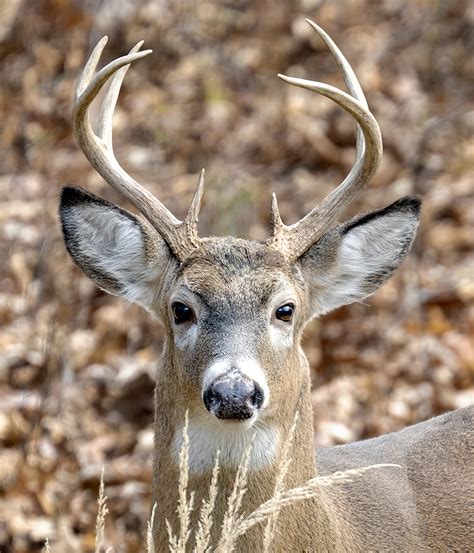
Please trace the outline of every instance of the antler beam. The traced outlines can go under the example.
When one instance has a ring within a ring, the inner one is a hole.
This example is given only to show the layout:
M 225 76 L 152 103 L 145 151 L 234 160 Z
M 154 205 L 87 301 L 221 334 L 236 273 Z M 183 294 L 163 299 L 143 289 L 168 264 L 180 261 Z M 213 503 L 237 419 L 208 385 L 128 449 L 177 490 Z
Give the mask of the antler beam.
M 204 183 L 204 170 L 201 171 L 197 189 L 185 221 L 180 221 L 154 196 L 138 183 L 120 166 L 115 157 L 112 144 L 112 118 L 122 83 L 130 64 L 150 54 L 152 50 L 139 51 L 143 43 L 139 42 L 128 54 L 113 61 L 95 74 L 96 68 L 108 38 L 104 36 L 94 49 L 85 67 L 77 85 L 74 105 L 73 122 L 76 139 L 81 149 L 91 164 L 107 183 L 127 198 L 148 220 L 164 239 L 177 258 L 181 261 L 201 244 L 197 231 L 197 224 Z M 92 129 L 89 118 L 88 108 L 104 85 L 113 76 L 111 83 L 101 107 L 96 134 Z
M 279 75 L 281 79 L 290 84 L 316 92 L 331 99 L 347 112 L 354 117 L 358 125 L 355 162 L 350 172 L 341 184 L 301 220 L 290 226 L 284 225 L 279 215 L 276 197 L 272 198 L 272 235 L 268 242 L 271 247 L 281 250 L 288 258 L 294 260 L 299 257 L 328 230 L 342 211 L 367 185 L 379 166 L 383 150 L 380 130 L 376 120 L 369 110 L 364 94 L 355 74 L 345 57 L 326 32 L 308 18 L 307 23 L 318 33 L 336 59 L 343 73 L 350 95 L 332 86 L 319 82 Z

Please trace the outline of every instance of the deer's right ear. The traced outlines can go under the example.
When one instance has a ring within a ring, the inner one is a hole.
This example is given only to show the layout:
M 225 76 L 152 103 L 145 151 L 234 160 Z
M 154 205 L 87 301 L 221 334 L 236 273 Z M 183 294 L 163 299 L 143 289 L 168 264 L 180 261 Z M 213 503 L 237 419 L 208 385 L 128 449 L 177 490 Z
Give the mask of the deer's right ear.
M 66 248 L 76 264 L 101 288 L 109 293 L 123 297 L 150 310 L 157 299 L 168 270 L 176 261 L 162 238 L 147 222 L 120 208 L 80 188 L 68 187 L 63 188 L 60 205 L 60 216 Z

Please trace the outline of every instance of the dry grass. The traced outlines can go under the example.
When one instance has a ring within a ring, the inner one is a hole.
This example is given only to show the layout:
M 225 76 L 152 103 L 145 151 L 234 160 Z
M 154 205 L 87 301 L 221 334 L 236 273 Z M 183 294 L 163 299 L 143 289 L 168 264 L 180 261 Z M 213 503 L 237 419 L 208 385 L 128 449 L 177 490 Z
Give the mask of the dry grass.
M 266 521 L 276 513 L 280 512 L 282 508 L 304 500 L 310 499 L 316 496 L 318 492 L 321 488 L 340 484 L 347 483 L 371 470 L 383 468 L 398 468 L 404 470 L 400 465 L 392 464 L 375 464 L 370 466 L 338 472 L 328 476 L 315 477 L 302 486 L 294 488 L 273 497 L 263 504 L 242 520 L 240 524 L 234 529 L 236 539 L 247 532 L 255 525 Z
M 273 498 L 279 498 L 284 490 L 286 476 L 292 460 L 290 456 L 290 449 L 293 443 L 294 434 L 299 415 L 296 411 L 293 422 L 283 447 L 279 470 L 277 476 L 273 496 Z M 272 515 L 268 517 L 267 523 L 264 534 L 263 543 L 263 553 L 270 553 L 272 544 L 275 534 L 276 527 L 280 509 L 277 509 Z
M 104 487 L 104 467 L 102 467 L 100 481 L 99 489 L 98 506 L 98 512 L 96 520 L 96 540 L 95 553 L 102 553 L 102 543 L 104 538 L 105 526 L 105 520 L 108 513 L 107 502 L 107 498 L 105 494 Z
M 147 525 L 147 547 L 146 549 L 147 553 L 155 553 L 155 550 L 153 542 L 153 532 L 155 516 L 156 508 L 156 502 L 153 506 L 150 518 Z
M 209 491 L 209 497 L 207 500 L 203 500 L 200 513 L 200 517 L 196 534 L 194 553 L 204 553 L 208 550 L 211 537 L 211 531 L 213 524 L 213 518 L 212 516 L 214 509 L 218 491 L 219 459 L 219 451 L 218 451 L 213 469 Z
M 188 495 L 189 463 L 189 441 L 188 428 L 189 418 L 188 411 L 186 411 L 183 432 L 183 439 L 179 459 L 179 470 L 180 468 L 179 482 L 178 517 L 180 524 L 179 535 L 175 535 L 168 520 L 166 520 L 166 526 L 168 531 L 170 551 L 172 553 L 185 553 L 187 544 L 191 533 L 190 526 L 190 518 L 193 510 L 194 498 L 194 493 L 192 492 Z
M 273 496 L 245 517 L 242 513 L 247 485 L 248 468 L 253 445 L 253 437 L 243 456 L 237 472 L 222 523 L 217 545 L 214 549 L 210 546 L 211 532 L 214 522 L 213 515 L 218 492 L 219 462 L 219 452 L 216 456 L 209 488 L 209 497 L 201 503 L 198 524 L 193 536 L 190 521 L 194 506 L 194 493 L 188 489 L 189 475 L 189 453 L 188 414 L 186 413 L 180 457 L 179 495 L 177 508 L 179 527 L 175 534 L 168 520 L 165 521 L 169 533 L 169 553 L 185 553 L 190 550 L 194 553 L 234 553 L 238 539 L 256 525 L 266 523 L 262 538 L 262 551 L 268 553 L 272 550 L 278 516 L 284 507 L 313 498 L 321 488 L 350 482 L 371 470 L 387 468 L 404 468 L 395 464 L 378 464 L 334 473 L 328 476 L 318 476 L 310 480 L 303 485 L 284 491 L 285 481 L 292 460 L 289 454 L 293 441 L 294 433 L 298 418 L 297 414 L 283 446 L 279 471 L 276 479 Z M 108 513 L 107 502 L 104 487 L 104 467 L 101 472 L 96 523 L 96 553 L 101 553 L 105 529 L 105 520 Z M 155 521 L 156 504 L 154 504 L 147 527 L 146 542 L 146 553 L 155 553 L 153 542 L 153 529 Z M 47 539 L 45 539 L 44 553 L 51 553 L 51 548 Z M 195 546 L 191 549 L 187 547 L 192 538 Z M 112 553 L 113 548 L 107 548 L 106 553 Z
M 234 550 L 235 544 L 238 537 L 235 530 L 240 521 L 240 517 L 239 512 L 246 492 L 248 468 L 253 445 L 254 435 L 251 441 L 244 453 L 236 475 L 232 492 L 229 497 L 227 507 L 222 524 L 221 535 L 216 549 L 216 553 L 224 553 Z

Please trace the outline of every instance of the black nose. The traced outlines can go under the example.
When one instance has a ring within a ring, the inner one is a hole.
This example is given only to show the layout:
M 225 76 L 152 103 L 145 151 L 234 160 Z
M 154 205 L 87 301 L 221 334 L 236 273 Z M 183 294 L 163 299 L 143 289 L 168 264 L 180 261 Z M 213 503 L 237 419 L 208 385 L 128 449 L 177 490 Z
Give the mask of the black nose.
M 262 390 L 258 384 L 247 377 L 237 372 L 232 372 L 215 380 L 208 386 L 203 395 L 203 400 L 208 411 L 214 414 L 218 419 L 227 419 L 244 420 L 248 419 L 262 406 L 264 398 Z

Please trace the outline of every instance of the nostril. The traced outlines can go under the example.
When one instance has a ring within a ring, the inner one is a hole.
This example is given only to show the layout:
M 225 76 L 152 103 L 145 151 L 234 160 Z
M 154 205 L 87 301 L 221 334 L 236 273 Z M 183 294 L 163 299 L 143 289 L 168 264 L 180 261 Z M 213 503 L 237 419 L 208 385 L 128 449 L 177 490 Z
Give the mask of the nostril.
M 254 383 L 254 389 L 253 393 L 250 398 L 250 401 L 253 407 L 257 409 L 260 409 L 263 404 L 264 398 L 264 396 L 262 388 L 255 382 Z
M 215 401 L 216 397 L 214 393 L 214 388 L 211 384 L 211 386 L 208 386 L 204 392 L 203 397 L 203 401 L 205 405 L 207 410 L 210 411 L 212 407 L 213 402 Z

